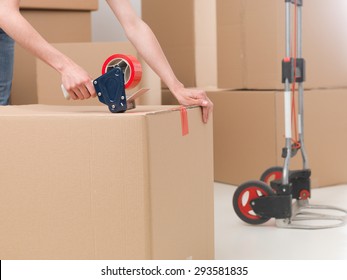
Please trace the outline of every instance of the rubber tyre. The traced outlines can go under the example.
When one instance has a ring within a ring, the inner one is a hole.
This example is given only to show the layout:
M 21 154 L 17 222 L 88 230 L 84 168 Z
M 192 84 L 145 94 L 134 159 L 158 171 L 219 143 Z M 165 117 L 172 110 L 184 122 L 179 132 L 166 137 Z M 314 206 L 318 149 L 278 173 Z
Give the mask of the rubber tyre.
M 264 223 L 268 221 L 272 217 L 263 217 L 255 213 L 252 209 L 251 205 L 251 201 L 259 197 L 266 196 L 272 196 L 276 194 L 273 191 L 268 185 L 261 181 L 249 181 L 240 185 L 235 192 L 233 198 L 233 204 L 234 210 L 240 219 L 249 224 L 255 225 Z
M 270 186 L 270 182 L 274 180 L 278 180 L 282 179 L 283 175 L 283 167 L 277 166 L 276 167 L 272 167 L 268 169 L 261 175 L 260 180 L 266 184 Z

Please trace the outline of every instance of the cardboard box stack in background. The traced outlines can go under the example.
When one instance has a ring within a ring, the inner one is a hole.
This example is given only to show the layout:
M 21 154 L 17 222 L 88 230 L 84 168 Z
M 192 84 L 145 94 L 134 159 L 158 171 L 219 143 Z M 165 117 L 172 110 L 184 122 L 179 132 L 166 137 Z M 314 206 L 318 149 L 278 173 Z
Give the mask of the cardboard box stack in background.
M 206 65 L 218 78 L 215 84 L 207 84 L 217 88 L 212 90 L 201 83 L 191 85 L 205 88 L 215 105 L 214 114 L 215 180 L 236 185 L 251 179 L 259 179 L 262 172 L 274 165 L 283 165 L 281 150 L 284 145 L 283 128 L 283 102 L 278 102 L 282 97 L 283 86 L 281 82 L 281 61 L 285 53 L 284 30 L 285 1 L 269 0 L 262 1 L 242 0 L 231 1 L 227 0 L 205 1 L 192 1 L 195 11 L 205 9 L 201 6 L 215 4 L 215 17 L 204 17 L 204 26 L 195 19 L 193 28 L 203 32 L 206 25 L 215 26 L 216 40 L 216 54 L 210 53 L 216 63 Z M 347 81 L 345 77 L 347 72 L 347 38 L 346 29 L 339 26 L 347 26 L 347 20 L 343 12 L 347 6 L 344 0 L 338 0 L 328 7 L 325 0 L 303 2 L 303 56 L 306 61 L 307 81 L 303 84 L 307 90 L 305 104 L 309 109 L 305 110 L 305 137 L 312 174 L 313 187 L 330 185 L 347 182 L 347 176 L 342 172 L 344 152 L 340 155 L 337 150 L 344 151 L 343 142 L 336 141 L 333 153 L 326 153 L 325 132 L 323 137 L 319 137 L 323 129 L 317 125 L 317 120 L 322 117 L 314 107 L 315 103 L 325 110 L 327 115 L 326 121 L 318 123 L 329 130 L 331 139 L 345 139 L 344 115 L 341 108 L 339 116 L 334 109 L 347 102 L 343 88 L 347 88 Z M 163 103 L 170 104 L 177 103 L 165 88 L 162 92 Z M 299 154 L 291 163 L 291 168 L 301 168 L 301 155 Z M 197 65 L 205 60 L 206 55 L 195 56 L 195 61 L 188 62 Z M 194 43 L 195 55 L 200 42 L 198 37 Z M 181 56 L 180 52 L 170 53 L 170 57 Z M 328 127 L 328 123 L 334 124 L 334 130 Z M 195 70 L 195 81 L 199 80 Z M 177 36 L 185 31 L 180 29 Z M 330 165 L 322 158 L 329 159 Z M 189 14 L 197 16 L 196 11 Z M 150 14 L 155 18 L 155 11 Z M 215 25 L 209 21 L 216 21 Z M 164 26 L 171 23 L 164 22 Z
M 105 106 L 68 106 L 24 105 L 20 106 L 7 106 L 0 108 L 0 125 L 3 136 L 0 141 L 1 156 L 7 161 L 0 161 L 1 177 L 0 192 L 0 259 L 62 259 L 69 260 L 102 259 L 214 259 L 213 171 L 213 140 L 212 123 L 206 125 L 201 122 L 200 108 L 187 108 L 189 134 L 182 137 L 181 114 L 177 106 L 140 106 L 136 109 L 122 114 L 111 114 Z

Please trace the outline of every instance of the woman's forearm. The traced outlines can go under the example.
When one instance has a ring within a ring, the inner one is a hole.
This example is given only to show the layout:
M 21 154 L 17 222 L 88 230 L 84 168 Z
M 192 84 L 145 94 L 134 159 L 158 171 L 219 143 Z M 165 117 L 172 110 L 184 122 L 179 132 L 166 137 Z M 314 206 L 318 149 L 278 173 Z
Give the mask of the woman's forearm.
M 0 20 L 1 28 L 20 45 L 29 51 L 34 55 L 42 60 L 57 70 L 57 71 L 62 72 L 64 67 L 69 60 L 66 56 L 61 53 L 51 46 L 27 21 L 19 12 L 18 7 L 14 6 L 6 5 L 0 7 Z
M 19 0 L 0 0 L 0 27 L 19 44 L 24 48 L 59 72 L 61 75 L 63 85 L 73 99 L 83 99 L 96 96 L 94 87 L 91 82 L 91 78 L 87 72 L 65 55 L 56 49 L 43 38 L 19 12 Z
M 106 0 L 120 22 L 129 40 L 134 46 L 145 61 L 163 81 L 168 86 L 172 92 L 175 92 L 177 88 L 183 87 L 182 83 L 179 82 L 174 73 L 155 35 L 145 22 L 142 21 L 135 13 L 128 0 Z

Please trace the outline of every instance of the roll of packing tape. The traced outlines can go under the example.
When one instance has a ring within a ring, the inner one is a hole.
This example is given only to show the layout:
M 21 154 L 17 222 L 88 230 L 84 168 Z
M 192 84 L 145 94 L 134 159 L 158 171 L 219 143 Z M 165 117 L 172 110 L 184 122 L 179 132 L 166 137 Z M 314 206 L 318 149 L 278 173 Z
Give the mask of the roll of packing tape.
M 111 56 L 104 62 L 104 63 L 102 67 L 102 74 L 104 74 L 113 68 L 117 66 L 121 67 L 123 69 L 125 86 L 126 89 L 130 89 L 136 87 L 139 83 L 141 81 L 142 75 L 142 68 L 140 63 L 137 59 L 137 58 L 131 55 L 115 54 Z

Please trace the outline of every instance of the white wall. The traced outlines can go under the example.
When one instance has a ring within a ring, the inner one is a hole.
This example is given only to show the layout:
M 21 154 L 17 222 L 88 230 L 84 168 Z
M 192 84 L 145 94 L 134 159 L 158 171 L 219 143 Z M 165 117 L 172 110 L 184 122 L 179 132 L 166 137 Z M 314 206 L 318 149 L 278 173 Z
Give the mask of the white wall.
M 127 40 L 122 28 L 105 0 L 99 0 L 99 10 L 92 13 L 92 40 L 97 42 L 118 41 L 125 41 Z M 130 1 L 138 15 L 141 15 L 141 0 L 130 0 Z

